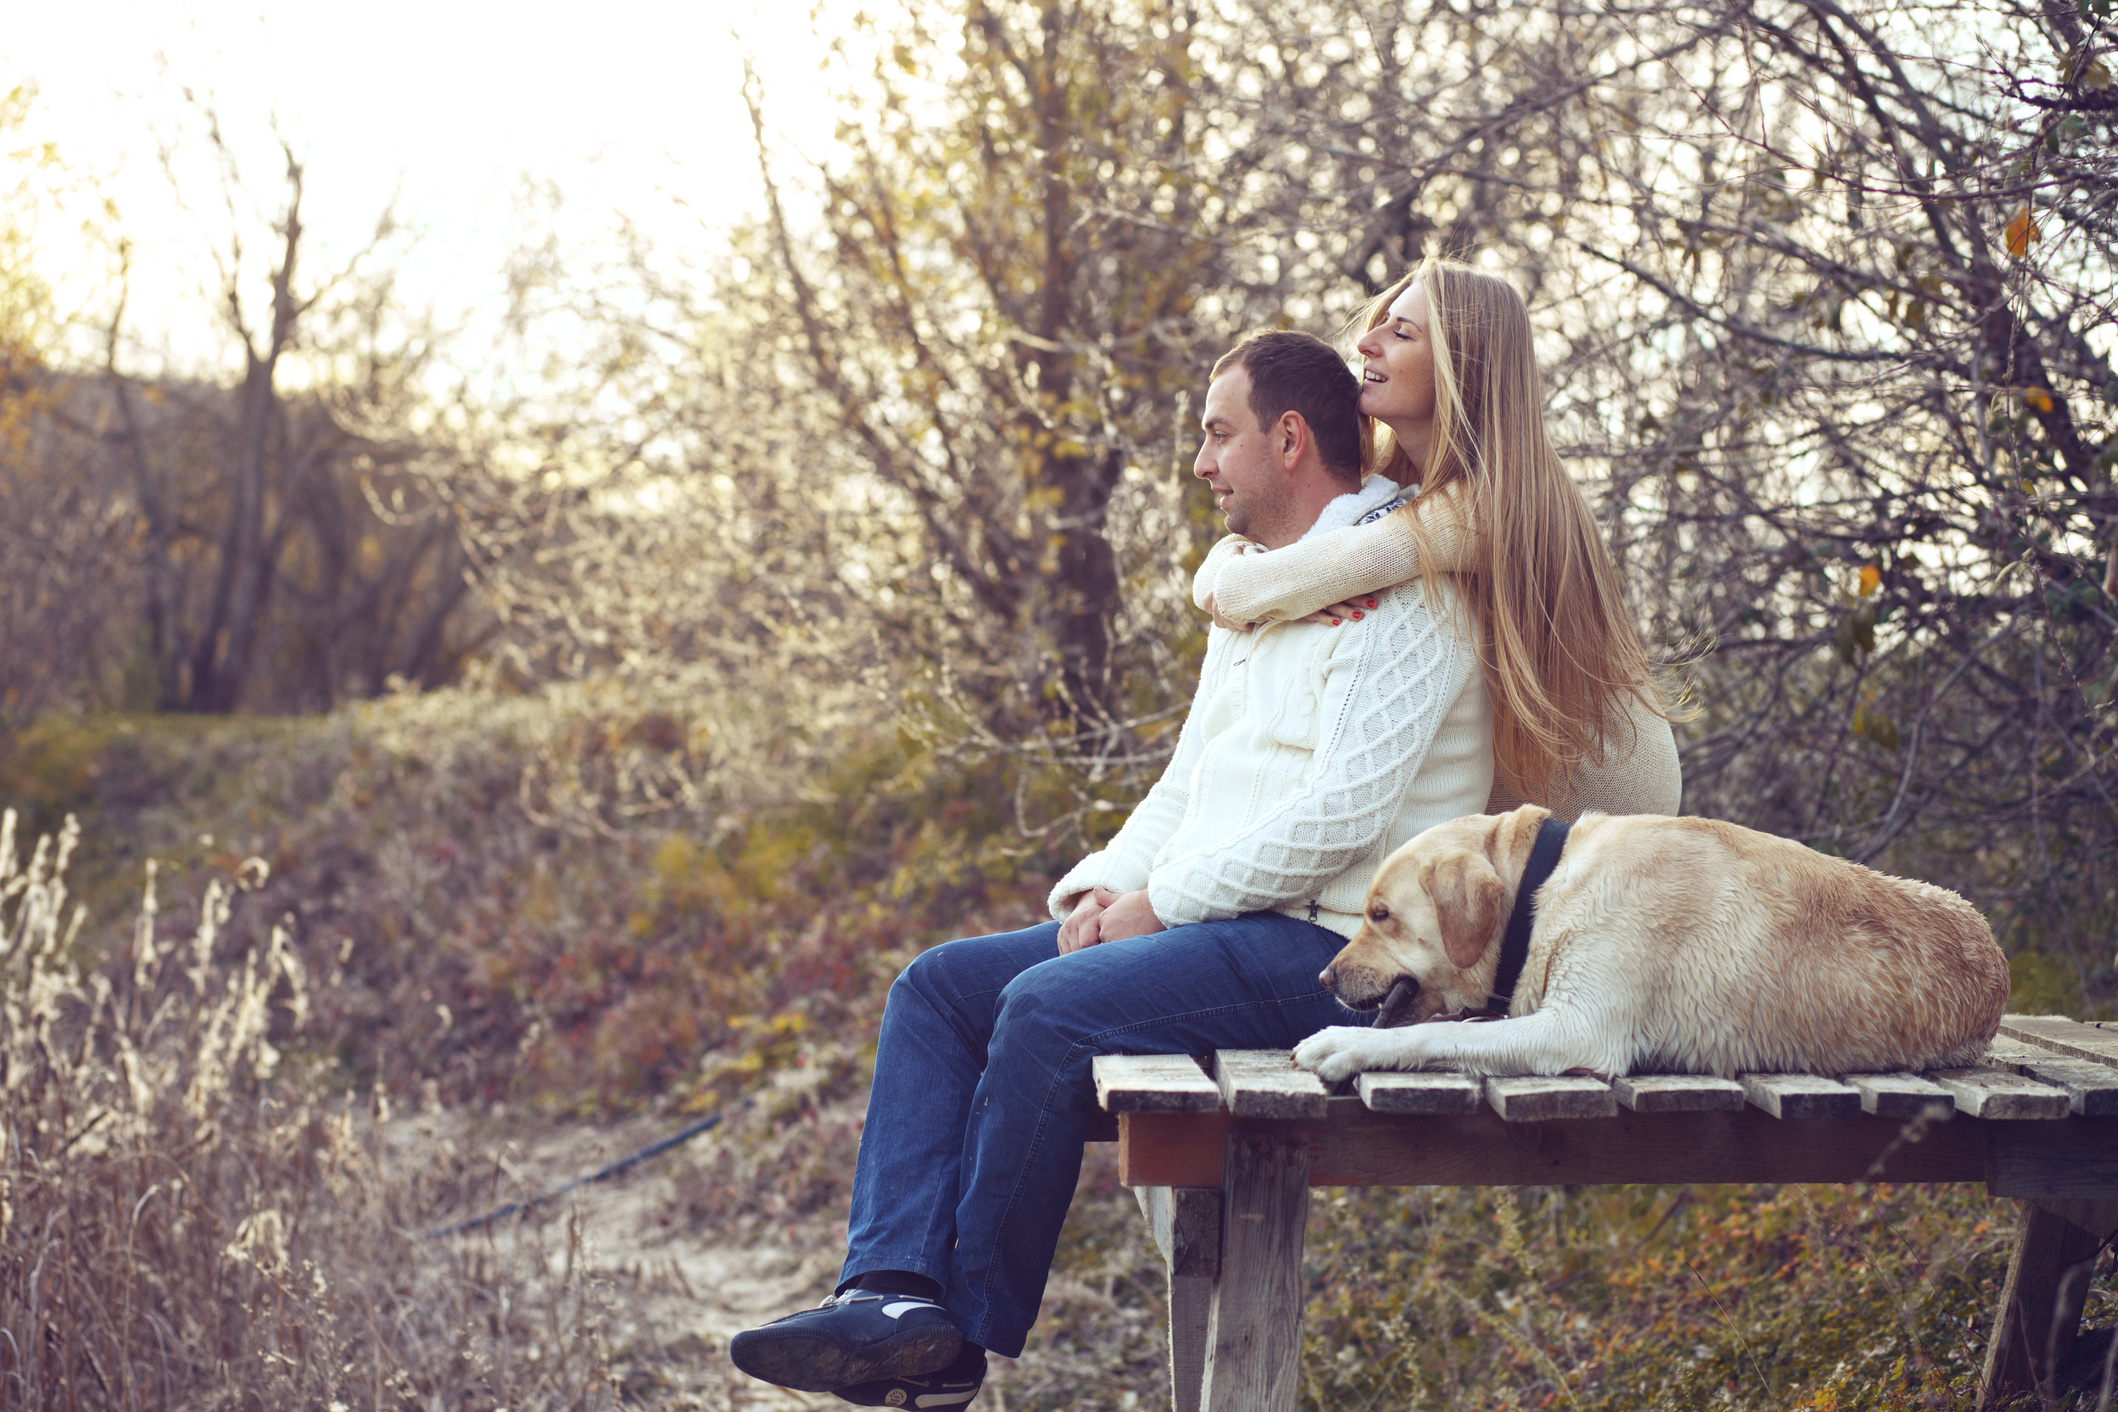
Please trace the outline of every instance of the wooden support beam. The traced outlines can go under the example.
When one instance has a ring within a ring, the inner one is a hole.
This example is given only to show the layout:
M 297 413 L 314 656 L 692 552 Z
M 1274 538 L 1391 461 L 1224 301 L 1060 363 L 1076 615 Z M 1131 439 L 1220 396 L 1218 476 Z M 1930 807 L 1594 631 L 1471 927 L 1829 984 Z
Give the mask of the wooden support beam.
M 2071 1119 L 2057 1122 L 1996 1122 L 1982 1124 L 1987 1134 L 1989 1191 L 1993 1195 L 2041 1200 L 2104 1199 L 2118 1193 L 2118 1121 Z
M 1222 1190 L 1218 1187 L 1140 1186 L 1133 1190 L 1157 1247 L 1174 1274 L 1211 1278 L 1218 1273 L 1221 1238 Z
M 1303 1297 L 1301 1262 L 1307 1214 L 1309 1168 L 1307 1143 L 1301 1132 L 1238 1128 L 1227 1135 L 1224 1169 L 1222 1243 L 1219 1275 L 1214 1283 L 1201 1402 L 1202 1412 L 1293 1412 L 1298 1399 Z
M 1611 1118 L 1508 1124 L 1492 1111 L 1403 1119 L 1371 1114 L 1354 1098 L 1332 1099 L 1325 1123 L 1260 1124 L 1299 1134 L 1308 1145 L 1315 1185 L 1527 1185 L 1700 1182 L 1987 1181 L 1990 1160 L 2001 1175 L 1994 1194 L 2054 1198 L 2099 1196 L 2118 1191 L 2118 1122 L 1988 1124 L 1967 1119 L 1908 1125 L 1861 1115 L 1845 1120 L 1775 1119 L 1753 1106 L 1738 1112 L 1648 1114 L 1622 1111 Z M 1124 1114 L 1120 1119 L 1120 1180 L 1129 1185 L 1201 1185 L 1220 1180 L 1229 1115 Z
M 1214 1280 L 1205 1276 L 1179 1276 L 1172 1270 L 1168 1276 L 1169 1339 L 1172 1412 L 1202 1412 L 1206 1354 L 1209 1344 Z
M 1986 1359 L 1977 1407 L 1984 1412 L 2025 1393 L 2035 1391 L 2048 1403 L 2053 1373 L 2064 1364 L 2075 1343 L 2089 1282 L 2089 1269 L 2099 1245 L 2098 1236 L 2034 1204 L 2026 1201 Z
M 1170 1365 L 1173 1412 L 1200 1412 L 1214 1277 L 1220 1268 L 1222 1191 L 1218 1188 L 1139 1187 L 1134 1191 L 1157 1245 L 1167 1263 Z
M 1137 1113 L 1118 1116 L 1119 1181 L 1126 1186 L 1218 1187 L 1222 1183 L 1226 1138 L 1231 1120 L 1227 1113 L 1181 1115 Z
M 2057 1199 L 2053 1200 L 2035 1200 L 2033 1204 L 2096 1237 L 2101 1243 L 2118 1231 L 2118 1200 Z

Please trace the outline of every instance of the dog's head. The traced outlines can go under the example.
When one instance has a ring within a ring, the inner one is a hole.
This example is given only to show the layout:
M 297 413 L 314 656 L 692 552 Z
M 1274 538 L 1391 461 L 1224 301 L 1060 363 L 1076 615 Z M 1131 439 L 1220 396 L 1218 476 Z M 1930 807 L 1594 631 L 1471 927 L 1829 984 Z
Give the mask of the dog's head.
M 1485 1004 L 1497 965 L 1501 935 L 1528 852 L 1523 836 L 1533 837 L 1546 811 L 1525 809 L 1506 815 L 1465 817 L 1430 828 L 1387 857 L 1367 892 L 1364 923 L 1319 979 L 1351 1009 L 1376 1010 L 1401 979 L 1417 991 L 1410 1005 L 1397 1005 L 1383 1023 L 1407 1024 Z

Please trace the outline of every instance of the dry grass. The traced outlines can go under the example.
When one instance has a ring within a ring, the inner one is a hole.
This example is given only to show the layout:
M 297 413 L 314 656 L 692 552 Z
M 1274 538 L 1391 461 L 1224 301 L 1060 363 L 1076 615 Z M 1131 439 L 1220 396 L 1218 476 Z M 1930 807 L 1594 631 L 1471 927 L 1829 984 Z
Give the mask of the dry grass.
M 389 1096 L 332 1097 L 288 1062 L 270 1036 L 302 1027 L 309 983 L 281 928 L 235 957 L 219 954 L 233 898 L 210 888 L 188 937 L 162 935 L 151 882 L 134 928 L 100 968 L 84 972 L 74 961 L 86 913 L 70 906 L 64 877 L 78 834 L 73 824 L 20 858 L 12 810 L 0 825 L 0 1062 L 5 1062 L 6 1144 L 0 1184 L 0 1404 L 33 1408 L 587 1408 L 609 1403 L 601 1338 L 603 1296 L 582 1273 L 580 1228 L 520 1229 L 504 1240 L 422 1244 L 415 1231 L 470 1164 L 411 1160 L 393 1147 Z

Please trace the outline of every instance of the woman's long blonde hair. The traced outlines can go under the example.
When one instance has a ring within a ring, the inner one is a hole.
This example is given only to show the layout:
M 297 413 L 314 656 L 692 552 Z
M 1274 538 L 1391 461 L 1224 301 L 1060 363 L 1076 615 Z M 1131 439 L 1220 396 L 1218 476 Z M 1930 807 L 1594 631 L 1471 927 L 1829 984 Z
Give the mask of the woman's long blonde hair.
M 1423 497 L 1460 483 L 1459 499 L 1470 511 L 1473 573 L 1461 576 L 1478 613 L 1483 672 L 1493 709 L 1495 766 L 1501 780 L 1528 798 L 1542 797 L 1581 765 L 1619 758 L 1632 749 L 1633 726 L 1628 697 L 1663 715 L 1647 655 L 1621 595 L 1614 568 L 1586 499 L 1562 467 L 1546 433 L 1540 380 L 1526 307 L 1511 285 L 1460 262 L 1430 258 L 1374 300 L 1366 310 L 1363 332 L 1388 321 L 1390 304 L 1416 281 L 1426 289 L 1436 377 L 1436 416 L 1424 466 L 1417 468 L 1386 427 L 1376 429 L 1375 469 L 1401 483 L 1421 482 Z M 1431 543 L 1417 514 L 1411 520 L 1425 578 Z

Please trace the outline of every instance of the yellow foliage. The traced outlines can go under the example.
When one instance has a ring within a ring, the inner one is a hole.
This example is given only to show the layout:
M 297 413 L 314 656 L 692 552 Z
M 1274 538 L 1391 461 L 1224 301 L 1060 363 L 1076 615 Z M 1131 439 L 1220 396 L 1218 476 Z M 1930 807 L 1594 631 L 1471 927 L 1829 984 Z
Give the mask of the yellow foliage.
M 42 363 L 42 353 L 57 335 L 48 290 L 32 269 L 29 221 L 41 194 L 37 176 L 56 166 L 56 155 L 49 146 L 19 146 L 15 140 L 35 98 L 35 89 L 25 83 L 0 95 L 0 166 L 15 174 L 11 185 L 0 185 L 0 436 L 21 436 L 27 400 L 23 383 L 26 374 Z
M 2031 244 L 2038 239 L 2041 233 L 2032 216 L 2032 210 L 2026 203 L 2005 228 L 2004 235 L 2007 248 L 2011 254 L 2019 258 L 2027 256 Z

